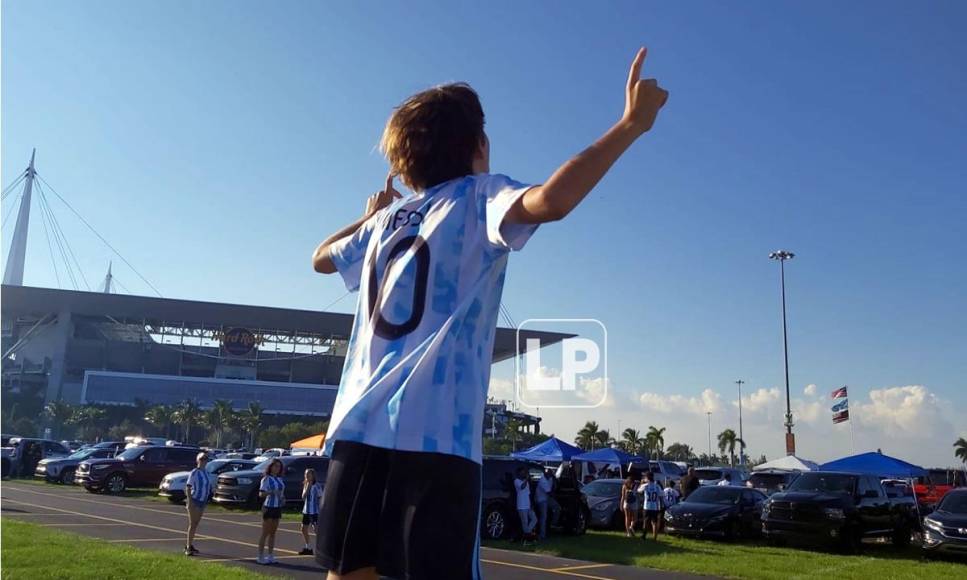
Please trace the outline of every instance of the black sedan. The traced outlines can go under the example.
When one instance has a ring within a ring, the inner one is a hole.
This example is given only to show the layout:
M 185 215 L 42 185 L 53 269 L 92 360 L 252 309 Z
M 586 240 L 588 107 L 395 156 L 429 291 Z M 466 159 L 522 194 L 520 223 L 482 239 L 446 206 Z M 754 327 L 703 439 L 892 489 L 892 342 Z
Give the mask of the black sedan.
M 671 534 L 721 537 L 729 540 L 741 537 L 758 536 L 761 532 L 761 507 L 767 496 L 757 490 L 739 486 L 711 486 L 698 488 L 684 501 L 667 509 L 665 516 L 665 530 Z
M 90 459 L 111 458 L 115 456 L 116 448 L 99 448 L 89 447 L 77 451 L 66 457 L 55 457 L 44 459 L 38 462 L 33 475 L 37 478 L 41 478 L 49 482 L 57 482 L 67 484 L 73 484 L 75 472 L 80 462 Z
M 932 513 L 924 518 L 924 534 L 923 549 L 925 553 L 947 553 L 967 556 L 967 489 L 954 489 L 945 494 Z

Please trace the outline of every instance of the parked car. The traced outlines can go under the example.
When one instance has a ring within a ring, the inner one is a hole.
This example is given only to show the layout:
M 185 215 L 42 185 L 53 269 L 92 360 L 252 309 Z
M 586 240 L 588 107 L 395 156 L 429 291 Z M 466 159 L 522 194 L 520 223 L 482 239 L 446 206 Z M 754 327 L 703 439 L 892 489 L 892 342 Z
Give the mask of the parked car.
M 157 487 L 166 474 L 174 471 L 189 470 L 195 466 L 198 447 L 170 447 L 153 445 L 129 447 L 114 458 L 85 460 L 78 465 L 75 475 L 75 483 L 94 493 L 102 491 L 114 494 L 122 493 L 127 487 Z
M 924 537 L 922 548 L 925 554 L 947 553 L 967 556 L 967 488 L 949 490 L 939 502 L 932 513 L 923 519 Z
M 259 503 L 258 490 L 265 469 L 273 458 L 268 458 L 249 469 L 218 475 L 213 497 L 214 502 L 221 505 L 257 507 Z M 285 499 L 288 504 L 301 502 L 302 485 L 305 469 L 314 468 L 320 484 L 324 485 L 330 458 L 317 456 L 290 456 L 278 457 L 284 467 Z
M 100 449 L 108 448 L 113 450 L 117 454 L 124 450 L 127 442 L 121 441 L 104 441 L 85 445 L 80 448 L 85 449 L 91 448 Z
M 9 446 L 0 449 L 0 463 L 2 463 L 2 476 L 6 477 L 12 473 L 16 473 L 22 476 L 32 476 L 37 465 L 42 459 L 54 457 L 65 457 L 70 454 L 69 449 L 57 441 L 45 439 L 20 437 L 11 437 L 8 441 Z
M 589 525 L 594 528 L 617 529 L 624 529 L 624 516 L 621 510 L 621 490 L 623 483 L 622 479 L 611 478 L 613 479 L 597 479 L 585 485 L 582 490 L 586 497 L 590 512 Z
M 85 446 L 85 442 L 78 440 L 61 440 L 60 443 L 69 449 L 71 453 L 75 452 Z
M 173 503 L 179 503 L 185 501 L 185 488 L 190 471 L 179 471 L 165 475 L 159 486 L 159 496 L 166 497 Z M 245 470 L 251 470 L 257 464 L 254 460 L 236 459 L 213 459 L 206 466 L 206 471 L 211 475 L 213 482 L 217 482 L 217 475 Z
M 665 487 L 667 481 L 672 481 L 676 486 L 685 474 L 676 463 L 670 461 L 658 460 L 652 460 L 648 461 L 640 460 L 630 462 L 625 471 L 625 476 L 631 475 L 637 481 L 643 480 L 643 474 L 647 471 L 651 471 L 655 481 Z
M 749 477 L 747 473 L 739 469 L 727 467 L 702 467 L 695 469 L 695 474 L 702 486 L 717 485 L 725 479 L 725 475 L 729 474 L 731 478 L 730 484 L 740 486 L 745 484 Z
M 803 473 L 783 492 L 774 494 L 762 507 L 763 532 L 770 541 L 793 539 L 822 543 L 831 543 L 852 550 L 859 550 L 862 538 L 883 537 L 891 539 L 896 546 L 906 546 L 910 541 L 911 531 L 917 527 L 916 514 L 911 509 L 911 503 L 902 499 L 891 499 L 877 477 L 860 473 L 818 471 Z
M 102 448 L 95 448 L 91 447 L 79 450 L 65 457 L 49 458 L 40 461 L 34 471 L 34 477 L 43 479 L 48 482 L 56 482 L 66 484 L 74 483 L 75 472 L 78 466 L 82 461 L 90 459 L 113 458 L 116 453 L 116 449 L 108 447 Z
M 749 477 L 748 482 L 752 488 L 757 490 L 768 496 L 786 489 L 798 476 L 800 472 L 787 470 L 775 469 L 768 469 L 753 472 Z
M 255 453 L 249 452 L 243 452 L 235 451 L 226 453 L 225 458 L 230 459 L 238 459 L 255 460 L 259 455 Z
M 720 537 L 729 540 L 739 538 L 759 536 L 762 528 L 761 519 L 762 506 L 768 497 L 758 490 L 737 486 L 705 486 L 696 490 L 683 501 L 667 509 L 665 513 L 665 531 L 671 534 Z
M 929 469 L 928 475 L 916 478 L 914 488 L 918 501 L 928 509 L 932 509 L 944 496 L 948 492 L 963 484 L 964 474 L 960 470 L 936 469 Z
M 513 480 L 518 469 L 522 467 L 527 470 L 531 483 L 533 499 L 537 480 L 541 477 L 545 467 L 535 462 L 507 457 L 484 457 L 482 465 L 482 477 L 481 534 L 488 539 L 501 539 L 514 537 L 520 535 L 520 524 L 516 509 L 516 492 L 513 486 Z M 555 479 L 552 496 L 560 506 L 560 511 L 552 521 L 551 528 L 559 528 L 574 534 L 585 534 L 590 517 L 590 512 L 586 498 L 582 492 L 573 469 L 561 469 Z
M 166 438 L 162 437 L 151 437 L 129 436 L 124 438 L 126 443 L 125 448 L 127 449 L 140 446 L 166 446 L 167 442 Z

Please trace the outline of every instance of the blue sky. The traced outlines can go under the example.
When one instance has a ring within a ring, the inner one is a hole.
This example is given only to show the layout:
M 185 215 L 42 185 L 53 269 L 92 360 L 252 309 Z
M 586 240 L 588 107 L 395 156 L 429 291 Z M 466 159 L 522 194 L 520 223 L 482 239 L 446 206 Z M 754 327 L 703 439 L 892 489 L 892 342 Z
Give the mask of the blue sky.
M 967 39 L 958 28 L 967 15 L 961 2 L 742 3 L 410 2 L 7 2 L 2 11 L 2 185 L 24 168 L 32 146 L 38 149 L 38 172 L 168 297 L 320 309 L 344 295 L 340 281 L 312 274 L 308 259 L 316 243 L 361 212 L 365 196 L 380 187 L 386 165 L 374 148 L 390 108 L 413 92 L 435 83 L 465 79 L 480 92 L 486 112 L 494 171 L 537 183 L 602 133 L 621 113 L 626 68 L 639 44 L 650 47 L 644 75 L 657 77 L 672 95 L 657 125 L 631 149 L 580 208 L 563 223 L 547 225 L 511 263 L 504 302 L 515 319 L 595 317 L 608 326 L 613 403 L 595 411 L 545 413 L 545 427 L 569 437 L 585 419 L 611 427 L 667 425 L 669 437 L 705 449 L 705 411 L 661 411 L 666 402 L 681 410 L 692 398 L 713 410 L 713 431 L 735 424 L 733 380 L 743 378 L 748 393 L 763 393 L 744 425 L 751 453 L 781 454 L 781 402 L 771 390 L 782 385 L 777 267 L 765 257 L 779 247 L 798 253 L 787 269 L 791 374 L 797 415 L 810 416 L 821 395 L 845 383 L 854 390 L 858 445 L 940 463 L 953 461 L 950 444 L 967 426 L 967 274 L 963 263 L 967 152 Z M 59 219 L 92 286 L 103 277 L 111 253 L 55 200 Z M 825 409 L 800 428 L 803 454 L 824 460 L 849 451 L 846 426 L 831 427 Z M 41 223 L 33 221 L 25 283 L 56 287 Z M 118 279 L 134 293 L 152 293 L 130 270 L 116 264 Z M 496 366 L 494 394 L 513 376 L 509 364 Z M 351 312 L 353 298 L 344 298 L 332 309 Z

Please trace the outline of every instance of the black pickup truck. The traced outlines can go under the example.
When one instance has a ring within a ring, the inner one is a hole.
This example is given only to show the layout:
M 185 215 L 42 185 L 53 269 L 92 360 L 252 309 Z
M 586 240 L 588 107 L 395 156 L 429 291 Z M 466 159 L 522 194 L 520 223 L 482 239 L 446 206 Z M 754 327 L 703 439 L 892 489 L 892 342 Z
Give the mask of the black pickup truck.
M 917 517 L 910 502 L 889 496 L 877 476 L 845 472 L 806 472 L 801 475 L 783 492 L 774 494 L 762 507 L 763 534 L 773 543 L 780 543 L 787 539 L 795 539 L 818 543 L 831 543 L 851 551 L 859 550 L 863 537 L 888 537 L 897 547 L 909 544 L 912 530 L 917 527 Z

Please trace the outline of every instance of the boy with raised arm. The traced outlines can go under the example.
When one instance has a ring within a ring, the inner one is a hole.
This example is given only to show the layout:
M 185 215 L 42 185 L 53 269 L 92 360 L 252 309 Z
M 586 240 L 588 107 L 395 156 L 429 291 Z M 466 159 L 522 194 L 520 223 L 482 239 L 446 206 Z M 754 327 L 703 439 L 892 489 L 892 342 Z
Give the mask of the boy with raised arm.
M 631 144 L 651 128 L 668 95 L 653 79 L 639 79 L 646 51 L 641 48 L 632 63 L 627 83 L 624 114 L 598 141 L 560 167 L 543 185 L 526 185 L 489 171 L 489 141 L 484 131 L 484 114 L 476 93 L 466 84 L 441 85 L 411 96 L 392 112 L 380 145 L 391 166 L 385 188 L 369 198 L 364 215 L 320 244 L 312 257 L 315 271 L 327 274 L 339 272 L 349 289 L 361 291 L 341 382 L 326 441 L 331 460 L 319 516 L 316 559 L 329 570 L 329 579 L 376 579 L 377 575 L 412 578 L 478 578 L 482 441 L 481 430 L 488 387 L 497 316 L 509 251 L 522 249 L 539 224 L 563 219 L 579 204 Z M 415 193 L 404 197 L 392 187 L 395 175 Z

